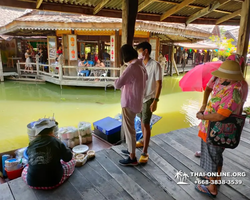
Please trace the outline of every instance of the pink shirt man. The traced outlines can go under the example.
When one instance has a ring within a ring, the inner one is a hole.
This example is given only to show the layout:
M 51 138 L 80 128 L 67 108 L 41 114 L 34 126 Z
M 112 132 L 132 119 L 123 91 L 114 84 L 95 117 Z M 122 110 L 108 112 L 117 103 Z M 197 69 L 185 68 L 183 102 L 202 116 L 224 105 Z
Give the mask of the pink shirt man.
M 132 112 L 137 113 L 141 112 L 146 83 L 147 78 L 148 78 L 146 70 L 144 66 L 143 67 L 142 59 L 134 59 L 128 66 L 123 73 L 120 78 L 115 81 L 115 87 L 116 89 L 120 89 L 122 90 L 121 99 L 121 107 L 124 108 L 124 107 L 129 108 Z

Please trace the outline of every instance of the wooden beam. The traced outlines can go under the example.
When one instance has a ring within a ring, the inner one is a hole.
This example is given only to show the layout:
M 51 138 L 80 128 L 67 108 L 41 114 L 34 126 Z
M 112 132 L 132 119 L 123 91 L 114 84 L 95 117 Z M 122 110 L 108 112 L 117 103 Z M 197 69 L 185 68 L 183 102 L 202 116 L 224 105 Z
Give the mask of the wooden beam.
M 216 25 L 222 24 L 221 23 L 226 21 L 237 16 L 241 14 L 241 10 L 242 9 L 238 10 L 229 15 L 227 15 L 221 18 L 216 21 Z
M 122 45 L 127 44 L 133 45 L 133 40 L 135 28 L 135 24 L 137 16 L 138 6 L 138 0 L 123 0 L 122 3 L 122 24 Z
M 161 0 L 153 0 L 156 2 L 169 4 L 173 5 L 177 5 L 180 3 L 176 2 Z M 196 5 L 192 4 L 187 5 L 186 7 L 195 8 L 202 9 L 207 7 L 204 6 Z M 218 12 L 227 14 L 231 14 L 232 12 L 221 10 L 215 10 L 215 12 Z
M 40 9 L 39 8 L 41 5 L 43 1 L 44 0 L 37 0 L 36 5 L 36 9 Z
M 149 5 L 156 1 L 157 0 L 145 0 L 139 5 L 138 10 L 139 13 L 141 11 Z
M 208 14 L 216 9 L 222 5 L 223 5 L 229 2 L 231 0 L 225 0 L 221 1 L 222 0 L 218 1 L 215 1 L 208 6 L 209 7 L 204 8 L 201 10 L 195 13 L 189 17 L 188 18 L 185 24 L 187 25 L 189 24 L 195 20 L 199 18 Z
M 163 0 L 154 0 L 154 2 L 164 3 L 166 4 L 177 5 L 180 3 L 176 2 L 169 1 L 165 0 L 167 1 Z M 206 8 L 205 6 L 196 5 L 192 4 L 188 4 L 190 5 L 186 5 L 188 6 L 186 7 L 195 8 L 201 9 Z M 232 12 L 219 9 L 216 9 L 215 12 L 217 12 L 227 14 L 231 14 Z M 36 3 L 32 0 L 17 0 L 20 1 L 34 3 Z M 23 7 L 21 8 L 26 8 L 24 7 Z M 234 0 L 236 1 L 238 0 Z
M 184 0 L 184 1 L 174 7 L 167 11 L 163 14 L 161 15 L 160 20 L 161 21 L 162 21 L 173 14 L 177 12 L 186 6 L 195 1 L 196 0 Z
M 248 51 L 249 40 L 250 30 L 250 0 L 245 0 L 243 4 L 242 5 L 241 18 L 240 22 L 240 26 L 238 38 L 237 49 L 237 53 L 243 56 L 244 56 L 245 59 Z M 245 66 L 243 66 L 243 71 L 245 70 Z
M 93 13 L 94 15 L 98 13 L 110 0 L 103 0 L 97 5 L 96 6 L 93 11 Z
M 85 6 L 80 6 L 68 4 L 52 3 L 47 2 L 43 2 L 39 9 L 37 10 L 52 11 L 66 13 L 82 14 L 89 15 L 93 15 L 93 7 Z M 9 7 L 14 7 L 28 9 L 36 9 L 36 1 L 31 2 L 27 2 L 14 0 L 10 0 L 6 1 L 0 1 L 0 5 L 2 6 Z M 114 10 L 103 8 L 103 9 L 95 15 L 99 16 L 121 18 L 122 16 L 122 11 L 120 10 Z M 154 21 L 160 21 L 160 16 L 162 16 L 158 14 L 144 13 L 138 13 L 137 18 L 137 19 L 141 20 Z M 171 16 L 162 21 L 166 22 L 181 23 L 185 23 L 187 19 L 187 17 L 181 16 Z M 212 18 L 200 18 L 191 23 L 200 24 L 215 25 L 216 21 L 216 19 Z M 240 20 L 229 20 L 224 22 L 223 21 L 222 25 L 239 25 Z

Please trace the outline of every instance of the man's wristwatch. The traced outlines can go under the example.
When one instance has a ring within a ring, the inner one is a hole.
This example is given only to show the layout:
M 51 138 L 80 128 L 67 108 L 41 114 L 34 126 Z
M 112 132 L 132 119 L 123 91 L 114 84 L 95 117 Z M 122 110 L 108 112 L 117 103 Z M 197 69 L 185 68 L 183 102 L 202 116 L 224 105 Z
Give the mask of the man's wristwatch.
M 154 99 L 157 103 L 159 100 L 158 98 L 154 98 Z

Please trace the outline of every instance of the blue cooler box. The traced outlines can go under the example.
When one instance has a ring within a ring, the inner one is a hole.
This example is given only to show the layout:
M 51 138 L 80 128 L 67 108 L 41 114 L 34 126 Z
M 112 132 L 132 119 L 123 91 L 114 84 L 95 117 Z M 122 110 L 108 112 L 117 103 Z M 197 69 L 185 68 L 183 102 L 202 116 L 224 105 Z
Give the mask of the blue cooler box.
M 110 117 L 106 117 L 106 118 L 100 120 L 93 123 L 94 129 L 94 133 L 98 136 L 112 144 L 118 143 L 121 139 L 121 122 L 115 119 Z

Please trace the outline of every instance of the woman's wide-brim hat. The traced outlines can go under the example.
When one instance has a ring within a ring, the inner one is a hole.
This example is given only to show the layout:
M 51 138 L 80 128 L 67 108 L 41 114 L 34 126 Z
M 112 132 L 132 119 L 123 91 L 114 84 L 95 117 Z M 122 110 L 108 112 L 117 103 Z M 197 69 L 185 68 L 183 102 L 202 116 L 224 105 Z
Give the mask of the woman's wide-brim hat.
M 46 118 L 39 120 L 35 123 L 34 124 L 33 129 L 35 129 L 35 136 L 36 136 L 42 131 L 47 128 L 57 127 L 56 126 L 56 122 L 53 120 L 47 119 L 49 118 Z
M 216 71 L 212 72 L 212 76 L 213 75 L 216 77 L 222 78 L 226 79 L 239 81 L 244 80 L 244 77 L 241 71 L 240 65 L 235 61 L 229 60 L 225 60 L 221 65 Z

